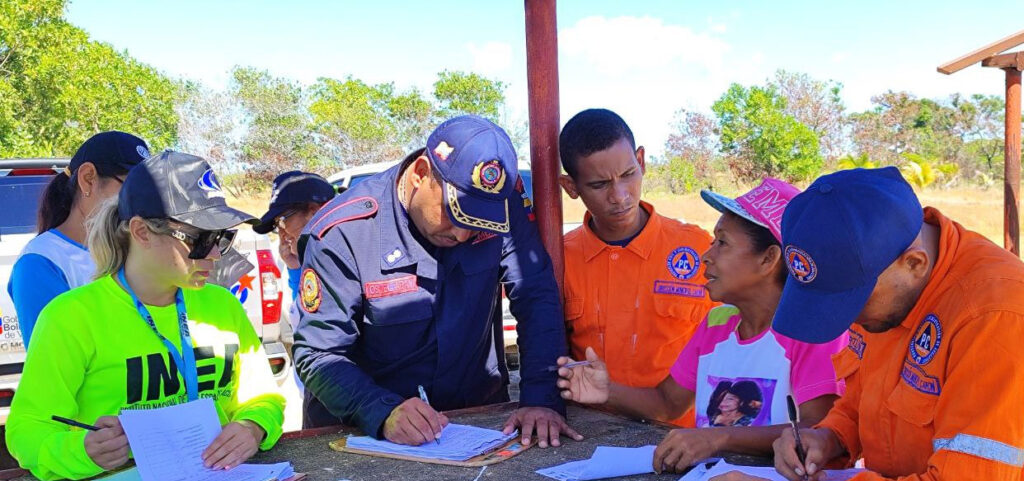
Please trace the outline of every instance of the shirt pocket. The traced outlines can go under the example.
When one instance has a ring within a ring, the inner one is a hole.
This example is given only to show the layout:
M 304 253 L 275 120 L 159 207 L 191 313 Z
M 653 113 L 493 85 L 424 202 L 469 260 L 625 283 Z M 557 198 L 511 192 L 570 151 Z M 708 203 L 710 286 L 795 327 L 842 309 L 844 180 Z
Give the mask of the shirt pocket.
M 635 350 L 649 358 L 654 367 L 663 370 L 670 367 L 692 336 L 706 313 L 707 308 L 705 304 L 685 297 L 655 294 L 653 298 L 654 315 L 650 318 L 638 318 L 639 344 Z
M 893 439 L 918 439 L 921 433 L 920 428 L 931 425 L 934 420 L 938 395 L 923 392 L 908 384 L 905 380 L 901 379 L 895 388 L 885 401 L 885 407 L 899 419 L 893 425 Z
M 387 362 L 402 359 L 429 343 L 432 329 L 433 309 L 433 296 L 427 291 L 420 289 L 417 291 L 367 300 L 366 314 L 362 328 L 360 343 L 363 351 L 372 361 Z
M 565 300 L 564 310 L 567 334 L 571 340 L 572 348 L 581 352 L 588 346 L 598 349 L 600 341 L 600 332 L 596 307 L 591 306 L 588 310 L 582 297 L 570 297 Z

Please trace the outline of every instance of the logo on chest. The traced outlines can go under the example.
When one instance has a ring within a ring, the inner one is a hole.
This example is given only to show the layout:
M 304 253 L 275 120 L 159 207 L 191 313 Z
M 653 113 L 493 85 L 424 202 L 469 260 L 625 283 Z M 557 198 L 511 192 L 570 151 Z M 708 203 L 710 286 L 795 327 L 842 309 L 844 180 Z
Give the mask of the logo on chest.
M 941 344 L 942 336 L 942 329 L 938 319 L 934 314 L 929 314 L 918 326 L 911 338 L 908 351 L 910 358 L 914 360 L 917 364 L 924 365 L 930 362 L 933 358 Z
M 694 249 L 686 246 L 682 246 L 677 248 L 670 253 L 667 259 L 666 264 L 669 271 L 676 279 L 686 280 L 692 278 L 697 274 L 700 266 L 700 258 Z
M 866 344 L 864 340 L 863 335 L 857 332 L 852 330 L 848 330 L 849 338 L 848 349 L 855 353 L 859 359 L 863 359 L 863 355 Z

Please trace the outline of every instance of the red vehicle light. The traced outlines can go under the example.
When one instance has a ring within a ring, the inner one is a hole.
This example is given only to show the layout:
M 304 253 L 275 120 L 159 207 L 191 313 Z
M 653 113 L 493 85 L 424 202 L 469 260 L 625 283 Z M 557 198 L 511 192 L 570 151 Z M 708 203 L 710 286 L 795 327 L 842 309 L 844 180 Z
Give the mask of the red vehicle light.
M 262 313 L 262 324 L 274 324 L 280 321 L 281 314 L 282 292 L 278 285 L 281 276 L 281 272 L 274 261 L 271 250 L 262 249 L 256 251 L 260 276 Z

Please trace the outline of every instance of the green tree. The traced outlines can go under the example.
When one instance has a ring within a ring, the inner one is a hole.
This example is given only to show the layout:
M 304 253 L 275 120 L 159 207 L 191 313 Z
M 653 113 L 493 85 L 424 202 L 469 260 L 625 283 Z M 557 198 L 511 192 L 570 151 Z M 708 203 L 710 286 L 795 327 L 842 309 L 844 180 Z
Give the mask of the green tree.
M 666 164 L 655 170 L 654 174 L 666 174 L 671 177 L 664 182 L 670 191 L 674 193 L 689 192 L 702 185 L 712 185 L 717 154 L 720 148 L 718 127 L 715 120 L 701 113 L 681 109 L 676 112 L 672 130 L 665 145 Z
M 238 160 L 244 163 L 248 175 L 261 177 L 268 181 L 282 171 L 294 169 L 316 170 L 324 166 L 324 153 L 312 134 L 312 125 L 301 87 L 290 80 L 272 76 L 269 72 L 249 67 L 236 67 L 232 72 L 231 94 L 243 111 L 244 124 L 247 129 L 240 143 Z
M 844 106 L 841 99 L 842 84 L 834 81 L 822 81 L 814 79 L 806 74 L 778 70 L 770 81 L 770 85 L 774 86 L 781 96 L 786 99 L 785 112 L 813 130 L 818 137 L 822 153 L 828 160 L 834 160 L 841 155 L 846 143 L 846 134 L 844 130 L 846 122 Z
M 445 118 L 463 114 L 475 114 L 489 119 L 500 124 L 505 100 L 504 91 L 506 86 L 503 82 L 487 78 L 474 73 L 444 70 L 438 74 L 438 79 L 434 84 L 434 90 L 433 95 L 438 102 L 440 115 Z
M 791 181 L 808 179 L 818 174 L 824 163 L 819 148 L 818 139 L 814 131 L 785 112 L 786 102 L 773 85 L 745 87 L 733 83 L 724 95 L 714 103 L 711 110 L 716 114 L 721 134 L 720 139 L 722 152 L 727 155 L 730 167 L 734 174 L 745 180 L 754 181 L 767 176 L 782 177 Z
M 316 131 L 330 147 L 333 154 L 347 164 L 353 165 L 399 159 L 408 151 L 423 144 L 427 134 L 432 127 L 433 106 L 415 89 L 398 93 L 393 83 L 369 85 L 360 80 L 349 77 L 342 81 L 322 77 L 313 88 L 310 110 Z
M 66 2 L 61 0 L 4 0 L 0 5 L 0 114 L 0 155 L 66 156 L 71 154 L 85 138 L 99 131 L 115 129 L 129 131 L 145 138 L 155 150 L 173 145 L 176 139 L 177 120 L 173 108 L 175 86 L 170 80 L 152 68 L 105 44 L 90 40 L 84 31 L 67 23 L 63 17 Z

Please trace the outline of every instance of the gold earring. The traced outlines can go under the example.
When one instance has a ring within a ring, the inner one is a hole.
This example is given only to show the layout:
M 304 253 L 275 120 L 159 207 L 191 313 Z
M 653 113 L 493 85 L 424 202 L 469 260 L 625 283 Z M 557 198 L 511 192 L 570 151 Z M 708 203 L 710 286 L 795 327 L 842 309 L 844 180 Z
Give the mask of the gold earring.
M 92 194 L 89 192 L 85 192 L 85 196 L 88 197 Z

